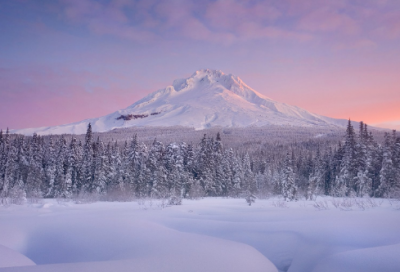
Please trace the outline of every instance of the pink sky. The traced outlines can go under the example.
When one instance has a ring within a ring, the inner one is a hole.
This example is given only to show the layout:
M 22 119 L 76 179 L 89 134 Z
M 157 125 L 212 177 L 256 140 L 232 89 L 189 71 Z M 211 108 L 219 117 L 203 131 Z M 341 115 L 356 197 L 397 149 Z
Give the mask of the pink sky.
M 128 106 L 145 95 L 171 84 L 174 79 L 185 77 L 202 68 L 218 69 L 241 77 L 249 86 L 273 99 L 301 107 L 319 114 L 337 118 L 348 118 L 381 126 L 400 129 L 400 28 L 400 2 L 396 0 L 335 0 L 238 1 L 230 0 L 202 1 L 176 0 L 166 1 L 144 0 L 131 1 L 121 0 L 19 1 L 0 1 L 0 128 L 22 128 L 58 125 L 104 115 Z

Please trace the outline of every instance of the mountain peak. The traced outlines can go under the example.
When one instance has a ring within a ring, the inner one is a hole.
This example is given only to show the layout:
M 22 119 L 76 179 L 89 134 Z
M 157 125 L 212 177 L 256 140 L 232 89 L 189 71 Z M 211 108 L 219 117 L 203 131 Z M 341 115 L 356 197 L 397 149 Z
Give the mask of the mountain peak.
M 231 90 L 231 92 L 233 87 L 237 89 L 249 89 L 255 92 L 248 86 L 238 77 L 234 75 L 230 74 L 226 74 L 220 70 L 208 69 L 200 69 L 195 72 L 188 78 L 174 80 L 173 84 L 174 90 L 178 92 L 184 89 L 194 88 L 197 85 L 203 86 L 210 85 L 219 85 L 226 89 Z
M 202 78 L 206 76 L 210 77 L 215 79 L 220 78 L 226 74 L 221 71 L 222 70 L 208 69 L 201 69 L 196 71 L 189 77 L 192 78 Z
M 202 69 L 197 71 L 187 78 L 174 80 L 172 84 L 145 97 L 126 108 L 102 117 L 84 120 L 80 122 L 53 127 L 34 129 L 27 129 L 14 131 L 15 133 L 30 134 L 34 133 L 47 134 L 58 134 L 67 133 L 78 134 L 85 133 L 88 123 L 92 124 L 93 131 L 100 132 L 108 131 L 117 128 L 140 126 L 180 126 L 193 127 L 197 129 L 202 129 L 214 126 L 231 127 L 265 126 L 272 125 L 284 125 L 308 127 L 320 127 L 345 126 L 348 121 L 330 118 L 311 113 L 303 109 L 275 101 L 257 92 L 247 85 L 237 76 L 224 73 L 220 70 Z

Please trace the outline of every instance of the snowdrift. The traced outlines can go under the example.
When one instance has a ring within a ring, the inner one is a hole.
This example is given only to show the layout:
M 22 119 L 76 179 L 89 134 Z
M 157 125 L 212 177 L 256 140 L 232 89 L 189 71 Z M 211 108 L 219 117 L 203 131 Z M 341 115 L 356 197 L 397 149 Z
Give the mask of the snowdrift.
M 2 267 L 0 271 L 160 271 L 269 271 L 351 272 L 355 271 L 372 272 L 391 272 L 400 271 L 400 230 L 400 203 L 389 200 L 377 200 L 373 206 L 352 206 L 345 209 L 336 208 L 329 197 L 315 201 L 284 202 L 279 199 L 257 200 L 251 207 L 242 199 L 207 198 L 200 200 L 184 200 L 182 205 L 165 207 L 156 199 L 130 203 L 102 202 L 87 204 L 59 203 L 54 200 L 45 200 L 45 203 L 20 206 L 0 207 L 0 244 L 32 260 L 23 258 L 18 267 Z M 4 266 L 4 258 L 0 259 L 0 266 Z M 327 204 L 316 206 L 318 202 Z

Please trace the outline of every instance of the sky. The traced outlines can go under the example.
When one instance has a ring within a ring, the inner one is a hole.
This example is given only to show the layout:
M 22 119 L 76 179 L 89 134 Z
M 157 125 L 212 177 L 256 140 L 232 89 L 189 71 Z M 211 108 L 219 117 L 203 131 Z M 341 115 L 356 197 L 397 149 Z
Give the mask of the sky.
M 105 115 L 128 106 L 148 94 L 171 84 L 174 79 L 187 77 L 197 70 L 206 68 L 221 70 L 225 73 L 237 75 L 250 87 L 275 100 L 300 107 L 325 116 L 363 121 L 371 125 L 400 129 L 400 0 L 264 0 L 203 0 L 199 1 L 183 0 L 22 0 L 0 1 L 0 130 L 8 127 L 13 129 L 59 125 Z

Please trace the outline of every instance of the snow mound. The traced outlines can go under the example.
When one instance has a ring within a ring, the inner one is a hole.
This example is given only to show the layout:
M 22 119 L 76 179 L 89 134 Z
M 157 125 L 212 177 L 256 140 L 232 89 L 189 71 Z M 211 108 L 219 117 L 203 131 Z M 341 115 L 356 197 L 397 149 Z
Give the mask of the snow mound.
M 0 243 L 19 251 L 38 265 L 13 268 L 0 268 L 0 272 L 7 271 L 149 271 L 231 271 L 350 272 L 356 271 L 371 272 L 400 272 L 400 234 L 399 229 L 400 213 L 390 200 L 386 200 L 374 207 L 345 211 L 335 208 L 331 198 L 320 198 L 328 203 L 328 209 L 316 209 L 314 201 L 300 201 L 287 203 L 285 208 L 275 204 L 279 199 L 258 199 L 249 207 L 243 199 L 206 198 L 199 200 L 183 200 L 182 204 L 160 209 L 155 200 L 142 200 L 147 203 L 98 202 L 90 204 L 52 205 L 44 212 L 37 206 L 13 206 L 6 208 L 0 207 Z M 46 199 L 45 203 L 55 203 Z
M 59 126 L 28 129 L 12 130 L 12 133 L 17 133 L 29 135 L 36 133 L 44 135 L 49 134 L 82 134 L 86 132 L 87 126 L 90 122 L 94 132 L 104 132 L 119 128 L 142 126 L 178 126 L 193 127 L 197 129 L 203 129 L 216 126 L 229 127 L 240 127 L 277 125 L 311 127 L 342 127 L 346 125 L 346 120 L 335 119 L 322 116 L 312 113 L 298 107 L 275 101 L 254 90 L 246 84 L 237 76 L 230 74 L 225 74 L 221 71 L 205 69 L 197 71 L 188 78 L 174 80 L 172 84 L 147 96 L 126 108 L 102 117 L 84 120 L 79 122 Z
M 391 272 L 398 272 L 400 268 L 400 244 L 394 244 L 394 245 L 366 248 L 339 253 L 322 260 L 314 270 L 314 272 L 356 272 L 360 271 L 367 272 L 374 272 L 378 271 Z
M 2 245 L 0 245 L 0 268 L 7 267 L 13 267 L 30 266 L 34 266 L 35 264 L 34 262 L 25 256 L 18 252 L 6 247 Z
M 0 271 L 38 271 L 42 272 L 47 271 L 141 271 L 152 272 L 171 271 L 182 272 L 221 271 L 240 272 L 244 271 L 257 272 L 277 272 L 275 266 L 264 256 L 252 247 L 242 243 L 191 233 L 186 233 L 171 229 L 149 220 L 147 211 L 138 210 L 136 203 L 96 203 L 75 205 L 71 207 L 63 207 L 49 204 L 50 213 L 41 214 L 39 207 L 20 207 L 11 213 L 0 213 L 1 218 L 6 220 L 0 220 L 0 237 L 6 233 L 1 232 L 5 225 L 11 225 L 18 229 L 23 229 L 27 236 L 23 245 L 20 250 L 24 254 L 36 262 L 36 267 L 0 268 Z M 161 214 L 168 210 L 154 210 L 155 214 Z

